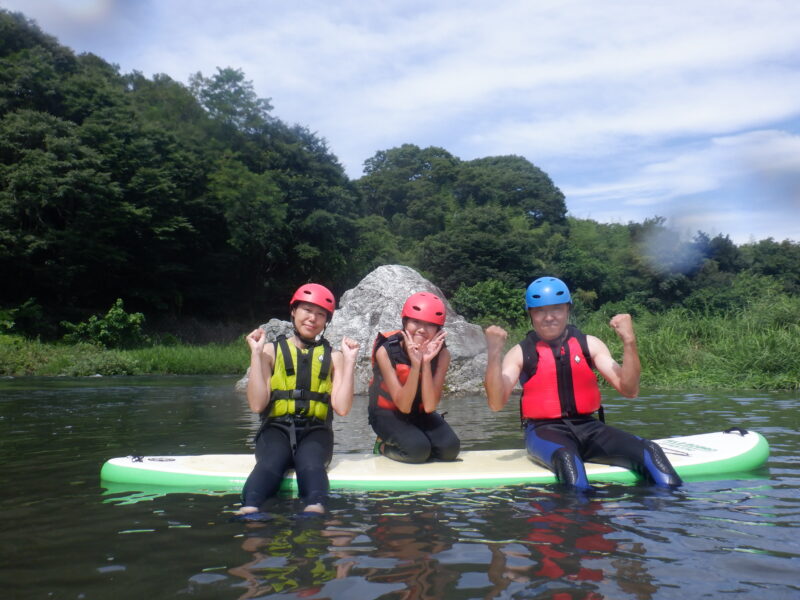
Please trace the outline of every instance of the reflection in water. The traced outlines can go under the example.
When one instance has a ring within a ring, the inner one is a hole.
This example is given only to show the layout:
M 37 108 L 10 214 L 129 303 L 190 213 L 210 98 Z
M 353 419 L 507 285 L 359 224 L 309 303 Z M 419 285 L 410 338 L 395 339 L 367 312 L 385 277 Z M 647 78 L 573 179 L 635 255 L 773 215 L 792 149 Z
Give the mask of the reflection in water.
M 252 560 L 240 566 L 229 569 L 229 573 L 244 580 L 247 590 L 240 598 L 247 599 L 272 594 L 295 593 L 302 589 L 304 598 L 312 598 L 321 592 L 326 583 L 332 580 L 345 578 L 352 563 L 347 562 L 347 547 L 354 537 L 353 533 L 336 528 L 338 524 L 329 522 L 320 527 L 315 521 L 295 523 L 291 522 L 278 525 L 267 523 L 254 523 L 246 525 L 247 530 L 241 548 L 252 555 Z M 330 564 L 332 556 L 343 560 L 335 565 Z M 336 551 L 337 547 L 346 548 L 340 553 Z M 329 544 L 334 550 L 329 552 Z
M 613 579 L 622 590 L 640 600 L 650 600 L 657 590 L 642 561 L 633 556 L 645 553 L 642 544 L 629 545 L 625 552 L 621 552 L 618 530 L 604 514 L 603 501 L 553 493 L 547 493 L 532 501 L 529 508 L 535 513 L 527 518 L 530 529 L 524 538 L 533 544 L 528 546 L 535 566 L 530 571 L 529 582 L 539 579 L 541 587 L 546 587 L 554 599 L 581 598 L 589 600 L 605 597 L 592 582 L 598 583 Z M 608 557 L 625 555 L 611 561 Z M 570 588 L 573 582 L 580 590 Z
M 601 502 L 541 489 L 532 492 L 518 488 L 511 490 L 515 501 L 494 505 L 490 523 L 504 523 L 502 531 L 492 526 L 486 527 L 487 539 L 497 539 L 499 534 L 509 538 L 502 542 L 487 543 L 491 556 L 487 573 L 491 586 L 482 597 L 487 598 L 505 597 L 526 590 L 534 592 L 533 598 L 578 599 L 593 600 L 606 597 L 598 591 L 598 583 L 609 578 L 612 565 L 607 559 L 617 548 L 617 541 L 607 535 L 618 532 L 603 515 Z
M 367 600 L 374 598 L 435 599 L 446 597 L 446 589 L 458 577 L 455 573 L 440 570 L 436 555 L 452 546 L 455 531 L 441 524 L 435 508 L 409 514 L 408 505 L 378 501 L 381 511 L 374 519 L 358 528 L 344 527 L 343 522 L 331 513 L 327 517 L 308 520 L 280 519 L 269 523 L 248 524 L 242 549 L 252 554 L 252 559 L 243 565 L 230 569 L 229 573 L 246 581 L 247 592 L 239 598 L 355 598 Z
M 534 493 L 515 486 L 507 489 L 502 497 L 478 497 L 474 505 L 460 494 L 411 494 L 405 498 L 392 500 L 373 492 L 366 499 L 373 512 L 353 528 L 355 515 L 333 516 L 306 522 L 280 518 L 268 523 L 248 525 L 242 548 L 253 556 L 248 562 L 228 572 L 246 582 L 247 591 L 239 598 L 399 598 L 405 600 L 430 600 L 462 596 L 475 591 L 483 598 L 512 597 L 527 590 L 525 597 L 561 600 L 598 600 L 615 588 L 638 600 L 651 600 L 659 589 L 646 569 L 645 545 L 621 541 L 625 534 L 606 516 L 603 501 L 582 499 L 555 491 L 537 489 Z
M 403 592 L 397 596 L 405 600 L 446 598 L 445 589 L 456 579 L 453 573 L 439 569 L 435 555 L 451 548 L 455 532 L 441 524 L 437 510 L 433 507 L 404 514 L 398 514 L 390 502 L 379 502 L 377 508 L 380 515 L 375 519 L 375 523 L 367 532 L 375 546 L 374 557 L 395 562 L 391 569 L 373 569 L 365 575 L 368 580 L 403 585 Z

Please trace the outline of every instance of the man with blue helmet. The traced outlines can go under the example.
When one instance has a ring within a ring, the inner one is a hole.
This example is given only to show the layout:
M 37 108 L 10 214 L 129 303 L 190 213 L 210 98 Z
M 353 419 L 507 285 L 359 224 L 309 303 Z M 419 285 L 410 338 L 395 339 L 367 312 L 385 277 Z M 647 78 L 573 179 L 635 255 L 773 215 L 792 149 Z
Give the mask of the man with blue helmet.
M 585 334 L 569 323 L 571 296 L 566 283 L 554 277 L 542 277 L 532 282 L 526 291 L 525 300 L 533 328 L 523 341 L 501 356 L 508 333 L 500 327 L 490 326 L 485 331 L 488 359 L 484 384 L 490 409 L 496 412 L 505 406 L 517 381 L 522 385 L 521 410 L 527 451 L 532 460 L 553 471 L 560 482 L 583 491 L 591 491 L 583 463 L 587 460 L 629 468 L 659 486 L 674 487 L 683 483 L 661 448 L 653 442 L 609 426 L 593 416 L 597 411 L 602 416 L 601 397 L 595 370 L 615 389 L 624 396 L 632 398 L 638 394 L 641 369 L 632 319 L 629 314 L 616 314 L 609 323 L 624 344 L 622 365 L 615 361 L 606 345 L 597 337 Z

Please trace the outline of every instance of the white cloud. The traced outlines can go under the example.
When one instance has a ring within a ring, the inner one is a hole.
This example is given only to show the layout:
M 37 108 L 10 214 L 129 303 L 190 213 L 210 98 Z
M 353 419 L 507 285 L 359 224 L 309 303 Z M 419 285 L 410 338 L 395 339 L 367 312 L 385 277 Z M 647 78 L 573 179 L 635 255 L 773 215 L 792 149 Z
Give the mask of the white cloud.
M 667 217 L 673 225 L 683 230 L 731 234 L 732 239 L 741 243 L 753 238 L 800 239 L 800 135 L 774 130 L 759 130 L 736 135 L 713 138 L 708 143 L 664 160 L 657 160 L 605 182 L 563 188 L 574 216 L 615 221 L 614 215 L 630 214 L 628 220 L 636 221 L 657 215 Z

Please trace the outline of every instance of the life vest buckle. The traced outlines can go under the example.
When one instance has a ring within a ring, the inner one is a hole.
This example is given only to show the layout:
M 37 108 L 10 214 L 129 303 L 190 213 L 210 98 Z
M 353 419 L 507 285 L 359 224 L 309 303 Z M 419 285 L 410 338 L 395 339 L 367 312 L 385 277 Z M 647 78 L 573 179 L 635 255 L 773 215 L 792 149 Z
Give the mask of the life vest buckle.
M 310 398 L 306 390 L 299 389 L 295 389 L 291 391 L 291 399 L 298 400 L 309 400 Z

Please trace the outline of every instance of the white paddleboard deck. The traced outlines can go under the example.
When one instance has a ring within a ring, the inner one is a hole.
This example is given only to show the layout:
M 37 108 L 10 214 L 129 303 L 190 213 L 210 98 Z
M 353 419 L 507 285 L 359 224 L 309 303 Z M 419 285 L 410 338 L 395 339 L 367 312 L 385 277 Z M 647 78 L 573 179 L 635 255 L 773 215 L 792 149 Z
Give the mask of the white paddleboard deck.
M 328 470 L 331 489 L 413 490 L 442 488 L 490 487 L 528 483 L 550 483 L 556 480 L 551 472 L 536 465 L 528 458 L 525 449 L 463 451 L 456 461 L 407 464 L 372 454 L 335 454 Z M 151 489 L 155 487 L 162 491 L 238 492 L 255 464 L 253 454 L 210 454 L 183 456 L 133 456 L 114 458 L 107 461 L 101 470 L 101 479 L 111 489 Z M 678 473 L 686 480 L 719 479 L 728 474 L 742 474 L 762 466 L 767 459 L 770 450 L 766 441 L 758 432 L 719 432 L 655 440 L 664 450 Z M 586 463 L 588 479 L 595 481 L 634 482 L 638 476 L 624 468 Z M 294 474 L 291 470 L 286 476 L 285 487 L 295 488 Z

